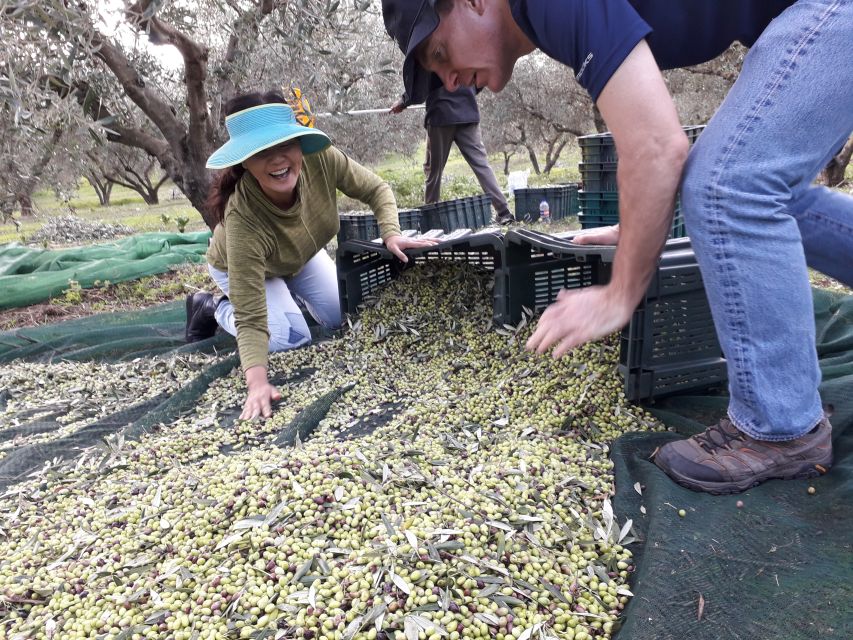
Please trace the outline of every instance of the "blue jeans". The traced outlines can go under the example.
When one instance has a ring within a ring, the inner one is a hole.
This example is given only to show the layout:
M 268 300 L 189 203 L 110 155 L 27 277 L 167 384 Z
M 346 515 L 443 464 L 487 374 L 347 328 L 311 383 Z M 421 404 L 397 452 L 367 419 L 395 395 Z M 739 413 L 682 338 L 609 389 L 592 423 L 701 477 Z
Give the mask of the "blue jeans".
M 853 131 L 853 2 L 849 0 L 801 0 L 774 19 L 749 52 L 739 78 L 689 154 L 682 186 L 682 204 L 688 231 L 699 262 L 717 330 L 728 364 L 730 394 L 729 417 L 739 429 L 755 439 L 778 441 L 795 439 L 812 429 L 824 415 L 817 387 L 820 383 L 808 265 L 848 284 L 853 283 L 853 197 L 812 185 L 814 179 Z
M 324 327 L 335 329 L 342 325 L 336 266 L 324 249 L 311 258 L 297 275 L 289 278 L 269 278 L 265 280 L 268 327 L 270 336 L 269 351 L 274 352 L 292 349 L 310 343 L 311 335 L 306 321 L 295 300 L 294 295 L 300 299 L 314 318 Z M 227 300 L 218 305 L 215 316 L 219 325 L 230 334 L 236 337 L 237 329 L 233 305 Z M 227 295 L 229 291 L 228 273 L 208 265 L 209 273 L 220 289 Z

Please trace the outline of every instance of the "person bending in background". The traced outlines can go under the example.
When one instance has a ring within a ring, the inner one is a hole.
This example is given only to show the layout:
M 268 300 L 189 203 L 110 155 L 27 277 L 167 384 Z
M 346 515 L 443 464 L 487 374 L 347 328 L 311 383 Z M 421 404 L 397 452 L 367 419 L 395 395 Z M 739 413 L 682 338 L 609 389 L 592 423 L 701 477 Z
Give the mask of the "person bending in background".
M 400 233 L 395 198 L 388 184 L 333 146 L 324 132 L 298 124 L 282 94 L 270 92 L 239 95 L 228 102 L 225 109 L 229 140 L 209 157 L 206 167 L 221 170 L 210 187 L 209 204 L 218 221 L 207 254 L 209 273 L 224 295 L 216 296 L 201 292 L 188 296 L 186 338 L 190 343 L 213 336 L 217 325 L 236 337 L 248 393 L 240 419 L 271 416 L 271 403 L 281 396 L 267 378 L 267 354 L 309 344 L 312 335 L 294 298 L 299 298 L 322 326 L 338 329 L 342 321 L 335 264 L 323 248 L 339 231 L 336 190 L 367 204 L 376 215 L 385 246 L 403 262 L 408 262 L 403 249 L 431 245 L 431 241 L 406 239 Z
M 676 191 L 681 183 L 682 208 L 728 367 L 730 396 L 728 416 L 694 437 L 665 444 L 655 455 L 655 463 L 675 481 L 694 490 L 722 494 L 740 492 L 767 480 L 812 476 L 825 471 L 833 464 L 830 422 L 824 414 L 818 389 L 821 378 L 815 346 L 815 325 L 807 264 L 849 285 L 853 284 L 853 197 L 811 183 L 853 131 L 853 2 L 849 0 L 572 0 L 382 0 L 385 25 L 406 56 L 403 69 L 406 94 L 415 98 L 427 92 L 431 73 L 437 74 L 450 91 L 462 85 L 501 91 L 510 79 L 516 61 L 537 49 L 572 68 L 578 81 L 591 95 L 613 135 L 618 152 L 620 223 L 611 280 L 607 285 L 560 292 L 558 300 L 544 311 L 526 347 L 542 354 L 553 345 L 555 357 L 625 326 L 652 279 L 670 225 Z M 698 64 L 715 58 L 737 40 L 750 47 L 738 79 L 688 155 L 688 143 L 660 70 Z
M 480 118 L 475 91 L 470 87 L 462 87 L 452 92 L 445 89 L 440 82 L 436 81 L 427 95 L 424 125 L 427 132 L 427 143 L 424 170 L 426 180 L 425 191 L 425 204 L 441 201 L 441 179 L 448 159 L 451 146 L 455 142 L 462 155 L 473 171 L 482 189 L 489 197 L 496 212 L 496 219 L 499 224 L 507 224 L 513 221 L 506 198 L 502 192 L 489 162 L 479 126 Z M 391 113 L 398 114 L 413 103 L 404 93 L 390 109 Z

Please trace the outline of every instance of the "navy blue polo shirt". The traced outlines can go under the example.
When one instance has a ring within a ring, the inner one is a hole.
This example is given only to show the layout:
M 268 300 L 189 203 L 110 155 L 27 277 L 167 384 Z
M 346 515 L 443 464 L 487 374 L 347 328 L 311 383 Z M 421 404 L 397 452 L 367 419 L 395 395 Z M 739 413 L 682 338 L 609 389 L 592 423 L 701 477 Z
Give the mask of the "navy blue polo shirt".
M 571 67 L 578 81 L 595 101 L 612 75 L 639 41 L 645 38 L 661 70 L 693 65 L 712 60 L 736 41 L 751 47 L 770 21 L 796 0 L 510 0 L 513 18 L 534 44 L 547 55 Z

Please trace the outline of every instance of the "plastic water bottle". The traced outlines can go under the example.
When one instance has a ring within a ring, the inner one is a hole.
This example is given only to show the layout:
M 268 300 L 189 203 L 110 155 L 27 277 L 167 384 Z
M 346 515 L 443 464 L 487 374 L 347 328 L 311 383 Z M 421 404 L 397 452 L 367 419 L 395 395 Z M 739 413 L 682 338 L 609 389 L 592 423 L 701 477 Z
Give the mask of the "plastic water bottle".
M 546 200 L 542 200 L 539 206 L 540 215 L 540 219 L 543 224 L 550 224 L 551 220 L 549 203 Z

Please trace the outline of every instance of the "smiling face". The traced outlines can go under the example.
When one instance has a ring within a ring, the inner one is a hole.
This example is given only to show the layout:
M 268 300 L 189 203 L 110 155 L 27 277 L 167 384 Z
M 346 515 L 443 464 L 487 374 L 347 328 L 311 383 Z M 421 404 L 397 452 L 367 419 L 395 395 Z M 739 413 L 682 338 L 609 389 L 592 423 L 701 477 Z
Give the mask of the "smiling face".
M 417 47 L 416 57 L 422 67 L 437 74 L 449 91 L 454 91 L 461 86 L 471 86 L 480 89 L 488 87 L 493 92 L 500 92 L 510 79 L 515 63 L 521 55 L 531 50 L 519 39 L 520 31 L 509 13 L 508 3 L 485 0 L 454 0 L 449 10 L 441 13 L 438 28 Z
M 303 156 L 299 139 L 293 139 L 256 153 L 242 163 L 244 168 L 257 180 L 263 192 L 271 202 L 280 208 L 286 209 L 292 206 L 295 200 L 297 180 L 301 171 Z

